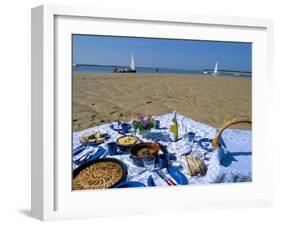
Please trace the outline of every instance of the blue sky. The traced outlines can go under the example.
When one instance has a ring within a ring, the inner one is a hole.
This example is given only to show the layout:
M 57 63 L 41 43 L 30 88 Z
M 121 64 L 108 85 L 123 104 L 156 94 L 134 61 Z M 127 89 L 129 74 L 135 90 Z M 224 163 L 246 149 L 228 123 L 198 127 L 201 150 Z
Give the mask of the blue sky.
M 166 68 L 181 69 L 200 70 L 214 67 L 216 60 L 219 64 L 219 69 L 242 70 L 251 71 L 252 63 L 252 45 L 248 43 L 222 42 L 201 41 L 187 40 L 158 39 L 144 38 L 135 38 L 87 35 L 73 35 L 73 63 L 107 65 L 129 65 L 131 52 L 134 56 L 136 66 L 145 67 L 153 67 Z

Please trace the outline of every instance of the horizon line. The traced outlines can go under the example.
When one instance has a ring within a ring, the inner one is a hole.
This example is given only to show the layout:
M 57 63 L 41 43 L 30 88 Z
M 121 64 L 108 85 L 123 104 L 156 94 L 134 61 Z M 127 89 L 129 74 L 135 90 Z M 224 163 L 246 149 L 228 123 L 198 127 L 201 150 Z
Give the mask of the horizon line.
M 154 66 L 156 67 L 148 66 L 136 66 L 136 68 L 156 69 L 159 68 L 157 69 L 174 70 L 186 70 L 203 71 L 211 71 L 214 69 L 207 68 L 199 69 L 175 68 L 162 67 Z M 98 64 L 80 63 L 73 63 L 73 66 L 93 66 L 110 67 L 130 67 L 127 65 L 108 65 Z M 252 71 L 244 70 L 236 70 L 222 69 L 218 69 L 218 71 L 238 72 L 251 73 L 252 73 Z

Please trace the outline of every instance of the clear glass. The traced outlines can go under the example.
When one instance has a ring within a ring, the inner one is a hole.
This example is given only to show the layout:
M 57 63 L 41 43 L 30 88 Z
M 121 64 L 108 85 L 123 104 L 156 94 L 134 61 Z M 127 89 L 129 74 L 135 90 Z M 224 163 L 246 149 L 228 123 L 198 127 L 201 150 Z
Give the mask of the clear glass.
M 192 149 L 192 151 L 191 155 L 197 157 L 201 159 L 204 159 L 204 154 L 203 154 L 204 152 L 201 148 L 198 141 L 195 141 L 193 144 Z
M 143 157 L 143 163 L 146 170 L 150 172 L 154 169 L 155 163 L 155 157 L 153 156 L 145 156 L 147 157 Z
M 194 145 L 193 142 L 189 142 L 187 138 L 185 136 L 183 139 L 183 143 L 185 151 L 185 154 L 188 154 L 192 152 L 193 146 Z

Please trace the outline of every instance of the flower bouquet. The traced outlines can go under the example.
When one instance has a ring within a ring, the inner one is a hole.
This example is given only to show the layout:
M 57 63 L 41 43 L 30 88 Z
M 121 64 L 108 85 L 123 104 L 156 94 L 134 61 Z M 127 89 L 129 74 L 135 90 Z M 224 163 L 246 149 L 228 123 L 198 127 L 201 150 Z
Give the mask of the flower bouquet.
M 152 128 L 155 126 L 156 122 L 152 117 L 148 117 L 146 118 L 142 115 L 138 115 L 136 119 L 134 119 L 132 123 L 134 130 L 142 135 L 145 133 L 149 132 L 151 129 Z

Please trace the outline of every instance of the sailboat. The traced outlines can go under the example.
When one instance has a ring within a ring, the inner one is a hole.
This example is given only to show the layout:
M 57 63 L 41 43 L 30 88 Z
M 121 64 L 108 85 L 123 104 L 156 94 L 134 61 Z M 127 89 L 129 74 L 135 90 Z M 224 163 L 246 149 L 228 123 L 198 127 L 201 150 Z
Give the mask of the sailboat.
M 129 69 L 130 69 L 130 72 L 136 72 L 134 60 L 133 53 L 131 56 L 131 61 Z
M 133 54 L 131 54 L 131 58 L 130 65 L 129 67 L 115 67 L 113 72 L 116 73 L 136 73 L 135 64 Z
M 218 76 L 218 62 L 216 62 L 214 70 L 212 75 L 216 76 L 217 74 Z

